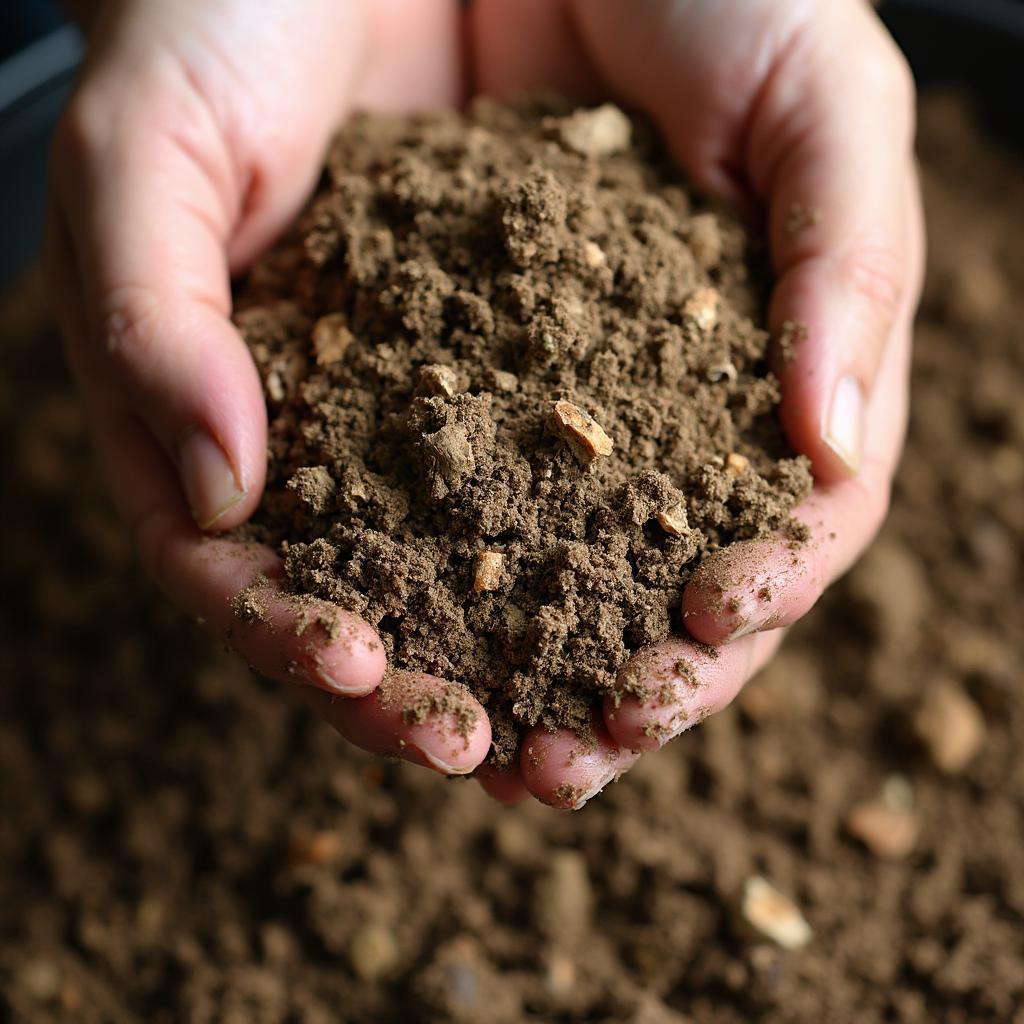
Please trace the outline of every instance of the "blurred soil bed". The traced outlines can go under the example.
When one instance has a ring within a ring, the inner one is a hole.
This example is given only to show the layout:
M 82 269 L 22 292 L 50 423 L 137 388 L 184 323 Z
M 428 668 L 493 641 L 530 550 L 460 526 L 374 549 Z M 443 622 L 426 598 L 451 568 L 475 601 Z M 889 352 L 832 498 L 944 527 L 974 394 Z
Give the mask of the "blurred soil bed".
M 1024 639 L 1024 180 L 1020 163 L 979 138 L 961 102 L 938 96 L 924 104 L 921 148 L 931 234 L 930 275 L 917 334 L 912 424 L 888 526 L 864 560 L 795 631 L 780 655 L 731 708 L 639 765 L 579 814 L 496 806 L 474 785 L 354 754 L 327 728 L 209 641 L 145 583 L 103 496 L 37 282 L 29 281 L 4 302 L 0 322 L 0 482 L 4 521 L 0 618 L 0 1022 L 58 1022 L 504 1022 L 869 1024 L 1024 1023 L 1024 707 L 1019 686 Z M 794 906 L 757 903 L 758 876 L 792 899 Z M 812 932 L 802 949 L 783 950 L 769 933 L 801 937 L 803 918 Z

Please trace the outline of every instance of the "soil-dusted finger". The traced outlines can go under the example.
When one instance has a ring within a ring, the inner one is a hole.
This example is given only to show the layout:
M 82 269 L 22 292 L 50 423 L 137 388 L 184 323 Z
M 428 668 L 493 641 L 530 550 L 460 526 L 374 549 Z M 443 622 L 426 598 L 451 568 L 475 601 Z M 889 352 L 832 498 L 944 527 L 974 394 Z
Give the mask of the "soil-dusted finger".
M 474 776 L 488 795 L 503 804 L 514 805 L 529 799 L 531 795 L 524 782 L 518 766 L 502 771 L 486 763 L 480 765 L 475 771 Z
M 524 736 L 520 757 L 520 769 L 526 788 L 540 801 L 556 808 L 577 810 L 631 767 L 639 755 L 634 751 L 620 747 L 602 725 L 594 724 L 591 738 L 582 738 L 567 730 L 551 731 L 537 726 Z
M 277 583 L 282 571 L 281 559 L 266 546 L 205 536 L 189 516 L 172 470 L 157 442 L 137 417 L 127 410 L 116 411 L 93 412 L 97 451 L 117 501 L 132 530 L 142 563 L 164 591 L 182 608 L 222 637 L 264 675 L 281 681 L 303 682 L 348 696 L 362 696 L 379 684 L 386 668 L 386 654 L 374 629 L 359 618 L 323 600 L 284 595 Z
M 683 593 L 682 608 L 687 631 L 702 643 L 720 645 L 757 631 L 791 625 L 808 612 L 828 586 L 847 571 L 878 530 L 888 506 L 889 486 L 887 471 L 877 463 L 867 464 L 857 479 L 818 488 L 793 514 L 806 525 L 809 539 L 798 542 L 786 535 L 736 543 L 704 559 Z
M 374 753 L 396 756 L 446 775 L 466 775 L 480 765 L 490 749 L 491 737 L 490 723 L 483 708 L 461 684 L 448 682 L 423 673 L 391 672 L 372 694 L 355 700 L 322 703 L 320 710 L 329 723 L 353 744 Z
M 250 582 L 230 596 L 227 602 L 230 613 L 224 633 L 232 646 L 264 674 L 283 680 L 303 680 L 345 697 L 358 697 L 370 693 L 382 681 L 386 668 L 386 655 L 377 634 L 364 620 L 325 601 L 284 594 L 276 581 L 280 573 L 280 559 L 265 547 L 224 541 L 203 541 L 196 557 L 203 562 L 203 585 L 210 588 L 207 598 L 215 608 L 223 593 L 235 589 L 240 574 Z
M 142 551 L 160 550 L 158 579 L 179 602 L 225 640 L 259 672 L 280 681 L 306 683 L 343 696 L 364 696 L 380 683 L 386 668 L 386 654 L 375 631 L 359 618 L 324 601 L 284 594 L 277 581 L 281 571 L 281 560 L 266 546 L 204 537 L 187 519 L 172 525 L 159 517 L 150 519 L 138 534 Z
M 642 652 L 623 669 L 619 677 L 620 692 L 605 699 L 604 706 L 605 723 L 612 738 L 625 748 L 640 751 L 657 749 L 728 705 L 751 677 L 769 660 L 782 641 L 783 634 L 779 632 L 751 636 L 720 650 L 687 640 L 670 640 Z

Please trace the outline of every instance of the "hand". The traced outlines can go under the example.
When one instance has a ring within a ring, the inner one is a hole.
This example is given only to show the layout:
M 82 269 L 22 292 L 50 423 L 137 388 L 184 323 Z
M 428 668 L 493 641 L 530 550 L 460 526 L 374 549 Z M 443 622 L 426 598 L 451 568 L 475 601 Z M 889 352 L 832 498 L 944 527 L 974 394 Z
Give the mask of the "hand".
M 346 736 L 369 749 L 398 753 L 442 771 L 470 771 L 486 754 L 490 735 L 483 714 L 465 744 L 444 715 L 417 726 L 401 722 L 400 702 L 372 693 L 383 675 L 383 655 L 367 625 L 343 615 L 337 640 L 315 625 L 296 635 L 297 611 L 266 587 L 261 597 L 269 623 L 241 627 L 228 602 L 259 571 L 274 580 L 280 565 L 271 551 L 204 539 L 187 512 L 209 531 L 237 525 L 255 509 L 262 484 L 265 415 L 257 378 L 229 320 L 229 280 L 288 223 L 310 191 L 327 137 L 353 105 L 408 107 L 458 99 L 458 6 L 443 0 L 377 0 L 371 5 L 318 0 L 305 7 L 301 24 L 268 3 L 187 1 L 162 12 L 140 1 L 102 8 L 94 22 L 90 61 L 55 141 L 48 263 L 73 365 L 96 428 L 98 448 L 119 505 L 135 531 L 144 563 L 178 602 L 228 637 L 265 675 L 313 684 L 303 691 Z M 788 625 L 859 552 L 882 515 L 902 430 L 910 318 L 920 275 L 920 230 L 909 145 L 913 93 L 892 45 L 857 0 L 839 0 L 824 13 L 808 2 L 777 13 L 769 3 L 658 2 L 632 12 L 610 0 L 477 0 L 470 14 L 470 45 L 478 86 L 493 92 L 549 84 L 590 99 L 609 92 L 652 113 L 698 186 L 751 208 L 767 207 L 779 284 L 772 315 L 809 325 L 791 365 L 778 367 L 784 383 L 784 419 L 795 446 L 811 455 L 821 484 L 805 510 L 816 533 L 801 573 L 776 546 L 757 552 L 773 595 L 771 623 L 745 610 L 765 585 L 751 581 L 718 594 L 710 564 L 687 592 L 690 633 L 713 644 L 751 629 L 714 660 L 676 639 L 644 653 L 627 672 L 690 660 L 701 682 L 674 707 L 608 706 L 596 749 L 578 750 L 572 736 L 535 732 L 521 774 L 480 773 L 490 793 L 510 801 L 531 793 L 551 803 L 576 806 L 631 763 L 636 754 L 726 703 L 779 642 L 758 627 Z M 783 226 L 794 202 L 822 210 L 823 222 L 791 238 Z M 869 396 L 861 416 L 852 385 L 834 386 L 849 373 Z M 419 692 L 444 685 L 424 676 L 399 681 Z
M 662 130 L 672 153 L 698 188 L 765 219 L 777 282 L 768 315 L 776 332 L 787 322 L 800 324 L 790 360 L 779 353 L 775 368 L 783 387 L 781 418 L 793 447 L 813 459 L 815 492 L 795 514 L 810 527 L 811 541 L 795 552 L 776 539 L 738 544 L 705 561 L 686 589 L 683 604 L 688 633 L 713 651 L 680 637 L 641 652 L 619 678 L 657 680 L 658 701 L 607 700 L 596 747 L 583 746 L 572 734 L 535 731 L 526 739 L 520 772 L 482 779 L 495 796 L 512 802 L 530 793 L 557 806 L 579 806 L 630 765 L 641 750 L 654 749 L 727 704 L 777 649 L 785 629 L 809 610 L 826 586 L 849 568 L 882 523 L 905 428 L 912 319 L 923 275 L 923 229 L 913 154 L 914 89 L 906 63 L 865 0 L 649 0 L 641 5 L 601 0 L 474 0 L 470 18 L 475 88 L 500 94 L 545 85 L 590 101 L 610 95 L 647 112 Z M 675 698 L 660 698 L 667 681 Z
M 464 743 L 447 715 L 416 724 L 403 722 L 396 686 L 415 698 L 444 685 L 427 677 L 406 677 L 388 684 L 388 700 L 376 692 L 386 667 L 382 647 L 370 626 L 327 606 L 298 608 L 275 589 L 281 563 L 272 551 L 204 536 L 242 523 L 258 505 L 266 463 L 266 415 L 260 382 L 245 345 L 230 323 L 230 274 L 249 263 L 296 216 L 317 178 L 327 140 L 354 104 L 400 108 L 458 102 L 456 7 L 445 0 L 308 0 L 300 5 L 264 0 L 124 0 L 78 5 L 91 35 L 79 86 L 54 137 L 46 263 L 53 296 L 98 449 L 117 504 L 135 535 L 143 562 L 171 598 L 225 637 L 262 672 L 300 688 L 346 736 L 371 750 L 396 753 L 443 771 L 470 771 L 487 753 L 491 734 L 484 714 Z M 229 600 L 260 573 L 270 581 L 255 594 L 266 620 L 247 625 L 232 612 Z

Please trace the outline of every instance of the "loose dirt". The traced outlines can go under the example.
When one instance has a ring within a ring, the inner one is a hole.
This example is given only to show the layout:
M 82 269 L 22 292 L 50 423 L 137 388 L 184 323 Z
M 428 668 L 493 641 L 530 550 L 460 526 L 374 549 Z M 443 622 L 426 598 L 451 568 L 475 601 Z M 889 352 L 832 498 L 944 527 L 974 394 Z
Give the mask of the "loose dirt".
M 324 182 L 299 228 L 260 264 L 239 292 L 237 320 L 262 371 L 271 416 L 270 475 L 264 503 L 248 531 L 283 551 L 290 587 L 356 611 L 379 629 L 393 667 L 433 673 L 467 686 L 486 706 L 495 739 L 490 759 L 502 766 L 516 758 L 521 731 L 538 723 L 588 733 L 594 705 L 632 653 L 680 628 L 680 591 L 706 550 L 778 530 L 798 531 L 788 512 L 811 488 L 807 463 L 786 448 L 775 414 L 779 387 L 768 367 L 764 311 L 767 277 L 761 248 L 732 217 L 694 202 L 647 129 L 612 106 L 576 111 L 552 99 L 511 106 L 479 100 L 466 118 L 451 112 L 397 119 L 357 118 L 330 151 Z
M 445 783 L 421 770 L 362 757 L 271 685 L 257 680 L 163 602 L 140 577 L 86 455 L 83 417 L 65 379 L 42 298 L 28 285 L 4 305 L 0 413 L 4 545 L 0 592 L 0 1020 L 15 1022 L 347 1022 L 680 1024 L 686 1022 L 798 1024 L 1019 1024 L 1024 1003 L 1024 707 L 1019 676 L 1024 644 L 1024 405 L 1024 182 L 1020 162 L 979 139 L 958 105 L 925 104 L 922 143 L 932 262 L 914 360 L 914 411 L 891 518 L 877 546 L 795 631 L 774 664 L 729 709 L 639 764 L 603 796 L 572 816 L 535 805 L 503 810 L 470 782 Z M 768 929 L 800 948 L 783 950 Z

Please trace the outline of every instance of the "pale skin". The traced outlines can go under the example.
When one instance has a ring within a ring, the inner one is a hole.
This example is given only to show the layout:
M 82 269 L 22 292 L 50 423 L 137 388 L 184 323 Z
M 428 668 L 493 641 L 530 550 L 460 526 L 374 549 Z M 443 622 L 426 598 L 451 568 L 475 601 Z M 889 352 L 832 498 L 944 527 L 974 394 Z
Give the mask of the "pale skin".
M 259 571 L 274 581 L 281 563 L 271 550 L 216 538 L 249 518 L 259 503 L 265 473 L 266 415 L 258 375 L 230 319 L 230 282 L 290 223 L 310 194 L 329 137 L 355 108 L 398 110 L 459 103 L 469 91 L 507 93 L 544 85 L 590 101 L 609 97 L 646 111 L 662 129 L 673 155 L 698 187 L 765 223 L 777 280 L 770 308 L 771 327 L 802 322 L 791 360 L 777 362 L 783 388 L 782 420 L 793 446 L 812 458 L 816 488 L 799 513 L 813 539 L 795 553 L 779 538 L 708 560 L 683 596 L 688 634 L 642 652 L 624 674 L 657 682 L 658 701 L 608 700 L 598 718 L 596 746 L 536 728 L 525 739 L 520 767 L 503 775 L 483 767 L 477 774 L 488 793 L 509 803 L 532 796 L 559 807 L 580 806 L 639 757 L 727 704 L 775 651 L 784 632 L 861 553 L 884 517 L 906 418 L 911 323 L 922 275 L 923 233 L 912 150 L 914 99 L 909 71 L 866 0 L 474 0 L 467 13 L 453 0 L 177 0 L 77 4 L 91 37 L 88 62 L 53 143 L 46 267 L 103 469 L 147 569 L 174 601 L 232 643 L 258 670 L 293 687 L 347 739 L 370 751 L 395 754 L 445 774 L 466 774 L 483 764 L 491 733 L 483 708 L 466 738 L 444 714 L 410 725 L 400 715 L 408 699 L 443 684 L 427 676 L 404 676 L 399 697 L 380 698 L 386 658 L 371 626 L 326 606 L 341 628 L 330 633 L 315 623 L 298 633 L 295 607 L 268 587 L 264 622 L 239 623 L 229 602 Z

